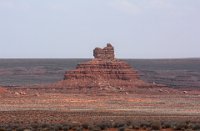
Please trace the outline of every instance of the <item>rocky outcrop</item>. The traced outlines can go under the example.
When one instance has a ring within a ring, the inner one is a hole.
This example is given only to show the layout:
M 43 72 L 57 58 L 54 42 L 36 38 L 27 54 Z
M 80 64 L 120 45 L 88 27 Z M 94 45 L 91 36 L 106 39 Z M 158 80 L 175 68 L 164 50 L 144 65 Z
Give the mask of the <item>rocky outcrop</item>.
M 93 54 L 94 58 L 98 59 L 107 60 L 114 60 L 115 57 L 114 52 L 114 47 L 109 43 L 106 45 L 108 46 L 102 49 L 100 48 L 96 48 L 93 50 Z
M 148 84 L 139 79 L 139 77 L 137 71 L 135 70 L 125 62 L 120 60 L 115 59 L 114 49 L 112 45 L 107 43 L 107 47 L 103 48 L 104 49 L 99 48 L 95 48 L 93 52 L 94 57 L 95 58 L 90 61 L 78 64 L 75 70 L 66 71 L 66 72 L 64 76 L 64 83 L 69 87 L 84 87 L 88 88 L 97 87 L 106 87 L 104 88 L 111 87 L 119 87 L 117 88 L 126 87 L 132 87 L 147 86 Z

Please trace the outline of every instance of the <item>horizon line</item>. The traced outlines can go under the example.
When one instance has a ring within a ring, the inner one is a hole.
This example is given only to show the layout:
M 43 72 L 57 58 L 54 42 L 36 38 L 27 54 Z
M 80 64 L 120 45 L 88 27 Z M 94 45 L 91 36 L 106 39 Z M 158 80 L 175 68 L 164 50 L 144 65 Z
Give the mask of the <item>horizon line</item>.
M 15 57 L 17 58 L 13 57 L 12 58 L 10 57 L 6 58 L 0 58 L 1 60 L 4 59 L 95 59 L 92 57 L 86 57 L 88 58 L 84 57 L 75 57 L 73 58 L 74 57 L 69 58 L 65 57 L 67 58 L 61 57 L 57 57 L 53 58 L 47 57 Z M 118 59 L 200 59 L 200 57 L 172 57 L 170 58 L 171 57 L 156 58 L 126 58 L 122 57 L 124 58 L 120 57 L 115 58 Z

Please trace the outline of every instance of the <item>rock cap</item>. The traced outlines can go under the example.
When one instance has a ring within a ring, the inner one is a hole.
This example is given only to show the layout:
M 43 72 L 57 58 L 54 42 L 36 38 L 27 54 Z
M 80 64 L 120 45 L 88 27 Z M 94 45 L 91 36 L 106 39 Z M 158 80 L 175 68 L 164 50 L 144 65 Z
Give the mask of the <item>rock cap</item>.
M 93 54 L 94 58 L 104 60 L 114 60 L 115 59 L 114 48 L 109 42 L 106 47 L 102 48 L 104 49 L 98 47 L 93 50 Z

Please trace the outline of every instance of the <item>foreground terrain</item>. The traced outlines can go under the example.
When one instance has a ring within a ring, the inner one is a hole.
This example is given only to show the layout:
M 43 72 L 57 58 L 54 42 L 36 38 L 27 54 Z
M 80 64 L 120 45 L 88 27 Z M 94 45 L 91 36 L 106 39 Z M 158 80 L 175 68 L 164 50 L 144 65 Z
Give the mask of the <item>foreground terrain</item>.
M 193 129 L 198 128 L 200 121 L 200 90 L 179 90 L 167 88 L 135 88 L 134 90 L 124 89 L 112 89 L 108 90 L 92 89 L 80 89 L 76 90 L 72 89 L 39 89 L 34 87 L 32 88 L 18 88 L 8 89 L 7 93 L 0 94 L 1 99 L 0 104 L 0 121 L 2 128 L 15 126 L 13 128 L 19 127 L 33 129 L 37 124 L 37 128 L 59 128 L 61 129 L 65 127 L 72 129 L 83 128 L 84 125 L 93 128 L 114 128 L 112 129 L 126 128 L 132 130 L 135 128 L 153 129 L 151 128 L 159 129 L 165 126 L 169 128 L 187 128 L 185 127 Z

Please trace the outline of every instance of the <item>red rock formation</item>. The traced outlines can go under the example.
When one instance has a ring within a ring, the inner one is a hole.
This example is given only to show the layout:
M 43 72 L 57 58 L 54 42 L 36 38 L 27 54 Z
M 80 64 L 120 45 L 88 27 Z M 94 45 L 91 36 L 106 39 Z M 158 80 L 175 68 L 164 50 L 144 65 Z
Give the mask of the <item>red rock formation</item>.
M 95 59 L 92 60 L 84 63 L 78 64 L 75 70 L 71 70 L 66 72 L 64 78 L 64 83 L 69 87 L 117 87 L 121 88 L 122 87 L 130 87 L 147 86 L 148 84 L 139 79 L 139 77 L 136 71 L 130 66 L 125 62 L 120 60 L 115 59 L 114 50 L 113 46 L 111 44 L 107 44 L 107 47 L 103 48 L 104 49 L 99 48 L 95 48 L 93 52 L 94 54 Z
M 113 60 L 115 58 L 114 53 L 114 47 L 109 43 L 106 45 L 108 46 L 102 49 L 100 48 L 95 48 L 93 51 L 93 56 L 97 59 L 109 60 Z
M 0 94 L 6 93 L 8 91 L 4 88 L 0 87 Z

